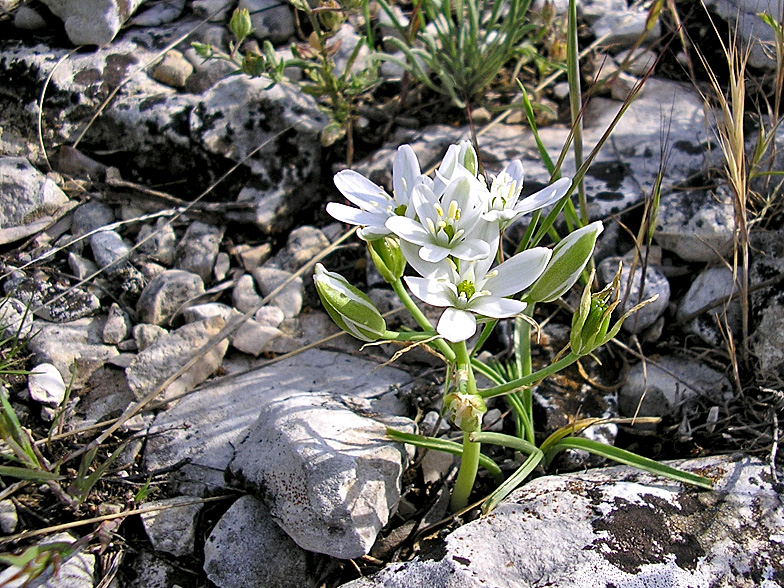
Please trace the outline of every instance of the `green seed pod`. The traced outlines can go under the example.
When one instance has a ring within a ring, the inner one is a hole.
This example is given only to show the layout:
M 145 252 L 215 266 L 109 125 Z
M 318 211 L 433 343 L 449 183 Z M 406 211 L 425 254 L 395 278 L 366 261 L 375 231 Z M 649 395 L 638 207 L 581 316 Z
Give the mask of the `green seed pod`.
M 386 324 L 379 311 L 365 294 L 352 285 L 343 277 L 336 273 L 327 271 L 322 264 L 317 264 L 315 268 L 314 281 L 316 289 L 326 310 L 335 323 L 343 330 L 358 339 L 368 342 L 372 342 L 383 338 L 386 332 Z
M 484 400 L 480 395 L 457 392 L 446 395 L 444 399 L 445 405 L 445 412 L 449 419 L 464 432 L 470 433 L 481 430 L 481 424 L 484 413 L 488 410 Z
M 592 256 L 596 241 L 603 228 L 601 221 L 596 221 L 568 235 L 556 245 L 547 267 L 531 288 L 525 297 L 526 301 L 534 303 L 541 302 L 552 302 L 568 291 L 575 283 Z
M 389 283 L 393 283 L 402 277 L 406 266 L 406 261 L 401 250 L 398 238 L 388 236 L 368 242 L 368 250 L 371 258 L 375 266 L 383 278 Z

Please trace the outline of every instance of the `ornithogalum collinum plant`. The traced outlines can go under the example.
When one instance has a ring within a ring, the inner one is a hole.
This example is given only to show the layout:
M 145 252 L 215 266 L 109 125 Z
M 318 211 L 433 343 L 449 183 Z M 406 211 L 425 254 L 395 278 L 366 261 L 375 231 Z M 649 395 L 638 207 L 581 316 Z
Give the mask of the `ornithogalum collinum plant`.
M 711 485 L 706 479 L 670 468 L 626 451 L 574 436 L 599 420 L 587 418 L 551 435 L 540 447 L 535 446 L 531 386 L 591 353 L 616 335 L 626 315 L 612 323 L 612 311 L 618 303 L 618 279 L 599 293 L 591 294 L 592 272 L 572 321 L 571 345 L 551 365 L 533 372 L 530 359 L 530 327 L 535 303 L 554 301 L 568 291 L 586 272 L 597 239 L 604 226 L 598 221 L 576 229 L 551 248 L 538 246 L 531 237 L 538 214 L 531 217 L 528 230 L 513 256 L 504 259 L 501 239 L 504 229 L 521 217 L 569 197 L 571 180 L 560 178 L 539 192 L 521 199 L 523 183 L 523 164 L 515 160 L 489 182 L 480 174 L 476 153 L 468 141 L 450 146 L 433 178 L 423 174 L 413 150 L 407 145 L 400 146 L 393 163 L 393 194 L 354 171 L 346 170 L 335 175 L 335 184 L 351 205 L 329 203 L 326 211 L 339 221 L 358 226 L 357 235 L 366 242 L 374 264 L 422 329 L 415 332 L 392 332 L 368 297 L 344 278 L 317 265 L 314 277 L 316 288 L 328 313 L 341 328 L 362 341 L 405 340 L 430 345 L 444 357 L 447 364 L 443 412 L 463 433 L 462 443 L 389 431 L 390 437 L 420 446 L 461 454 L 461 465 L 452 495 L 453 512 L 466 508 L 480 464 L 499 477 L 500 469 L 480 452 L 482 441 L 511 447 L 528 455 L 523 465 L 484 502 L 485 512 L 524 480 L 541 463 L 547 464 L 562 449 L 579 448 L 704 487 Z M 515 360 L 509 368 L 500 369 L 481 363 L 475 355 L 500 319 L 515 319 Z M 486 410 L 485 398 L 505 395 L 516 417 L 517 436 L 481 432 L 482 418 Z M 444 309 L 434 328 L 408 292 L 424 304 Z M 487 376 L 496 385 L 485 390 L 477 387 L 475 370 Z M 481 326 L 481 333 L 471 351 L 466 344 Z M 536 234 L 543 234 L 552 227 L 544 226 Z

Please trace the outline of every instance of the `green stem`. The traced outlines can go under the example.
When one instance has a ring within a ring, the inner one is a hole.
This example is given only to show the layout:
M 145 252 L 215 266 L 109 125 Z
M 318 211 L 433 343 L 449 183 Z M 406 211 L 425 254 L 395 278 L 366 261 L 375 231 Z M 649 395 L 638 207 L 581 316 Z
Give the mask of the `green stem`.
M 380 339 L 383 341 L 423 341 L 439 336 L 435 330 L 420 332 L 399 332 L 386 330 Z
M 470 437 L 471 433 L 464 432 L 463 437 L 463 450 L 459 472 L 455 484 L 452 495 L 450 508 L 452 512 L 457 512 L 465 508 L 468 504 L 469 499 L 477 474 L 481 447 L 480 443 L 470 441 Z
M 453 491 L 451 502 L 451 512 L 457 512 L 466 507 L 477 475 L 482 444 L 471 441 L 470 434 L 480 431 L 464 431 L 463 440 L 463 452 L 458 474 Z M 465 394 L 478 395 L 475 377 L 465 341 L 454 344 L 458 372 L 466 374 L 465 390 L 460 391 Z
M 434 327 L 412 299 L 405 288 L 401 279 L 397 279 L 396 281 L 391 283 L 393 289 L 403 304 L 423 330 L 428 331 L 434 331 Z M 432 343 L 446 358 L 449 361 L 454 362 L 456 358 L 455 353 L 443 339 L 435 339 Z
M 579 169 L 583 162 L 582 115 L 581 111 L 582 103 L 580 80 L 578 45 L 576 0 L 569 0 L 567 43 L 567 72 L 569 87 L 570 106 L 574 139 L 574 145 L 575 169 Z M 588 225 L 588 216 L 586 195 L 584 182 L 581 178 L 578 184 L 578 190 L 581 218 L 584 225 Z
M 533 384 L 569 366 L 578 360 L 580 356 L 570 352 L 567 356 L 545 368 L 543 368 L 527 376 L 522 377 L 502 385 L 478 391 L 483 398 L 488 398 L 505 394 Z

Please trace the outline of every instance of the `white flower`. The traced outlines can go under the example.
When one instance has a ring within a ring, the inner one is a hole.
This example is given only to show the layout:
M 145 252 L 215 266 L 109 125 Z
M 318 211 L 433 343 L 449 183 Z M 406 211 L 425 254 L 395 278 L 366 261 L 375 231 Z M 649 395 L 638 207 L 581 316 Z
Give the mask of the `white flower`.
M 417 185 L 411 197 L 411 205 L 416 213 L 417 219 L 399 216 L 390 217 L 385 224 L 387 228 L 404 240 L 419 246 L 418 255 L 424 261 L 434 263 L 440 262 L 449 256 L 468 261 L 482 259 L 492 255 L 498 239 L 497 229 L 482 220 L 481 216 L 485 209 L 486 202 L 482 195 L 472 188 L 470 180 L 465 177 L 459 177 L 448 185 L 441 198 L 437 197 L 431 188 L 423 184 Z M 488 230 L 488 226 L 494 228 L 495 239 Z
M 391 216 L 410 214 L 409 205 L 411 194 L 414 188 L 421 183 L 429 185 L 433 182 L 421 173 L 417 157 L 409 145 L 403 145 L 398 149 L 393 166 L 393 196 L 389 195 L 383 188 L 353 170 L 344 170 L 335 175 L 334 180 L 336 186 L 340 191 L 355 207 L 333 202 L 326 205 L 326 211 L 338 221 L 361 226 L 357 235 L 368 242 L 388 235 L 391 231 L 384 225 Z
M 564 196 L 571 184 L 571 178 L 562 178 L 550 185 L 518 202 L 519 197 L 522 190 L 524 175 L 522 163 L 516 160 L 507 165 L 505 169 L 495 178 L 491 185 L 488 211 L 483 214 L 483 219 L 487 221 L 497 223 L 502 230 L 514 221 L 518 216 L 532 212 L 555 202 Z
M 477 179 L 478 169 L 478 159 L 473 147 L 469 141 L 461 141 L 457 144 L 450 145 L 440 165 L 436 170 L 432 188 L 435 194 L 440 197 L 444 192 L 447 186 L 454 180 L 460 177 L 466 177 L 474 180 L 480 183 L 481 187 L 486 189 L 483 180 Z
M 519 253 L 488 272 L 493 259 L 461 263 L 460 270 L 451 262 L 445 270 L 439 271 L 427 278 L 411 277 L 404 278 L 413 294 L 427 304 L 446 308 L 437 325 L 437 332 L 450 342 L 459 342 L 470 338 L 476 331 L 476 315 L 493 318 L 507 318 L 515 316 L 524 310 L 528 304 L 517 300 L 505 298 L 525 289 L 533 283 L 544 270 L 552 252 L 546 248 L 538 247 Z

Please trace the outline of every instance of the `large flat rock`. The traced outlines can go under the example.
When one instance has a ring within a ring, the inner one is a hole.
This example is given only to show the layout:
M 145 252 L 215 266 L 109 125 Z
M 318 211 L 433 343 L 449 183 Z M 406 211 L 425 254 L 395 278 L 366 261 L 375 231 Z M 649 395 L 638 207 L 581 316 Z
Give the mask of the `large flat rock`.
M 404 408 L 394 392 L 412 380 L 405 372 L 391 367 L 380 368 L 372 361 L 348 355 L 319 350 L 310 350 L 296 356 L 236 377 L 231 377 L 210 385 L 182 399 L 171 409 L 157 416 L 151 428 L 145 458 L 148 471 L 171 466 L 186 460 L 190 462 L 168 475 L 170 481 L 179 487 L 180 493 L 201 495 L 225 489 L 224 472 L 234 454 L 234 450 L 247 434 L 247 429 L 254 424 L 263 408 L 276 400 L 316 392 L 365 399 L 374 410 L 387 414 L 403 414 Z

